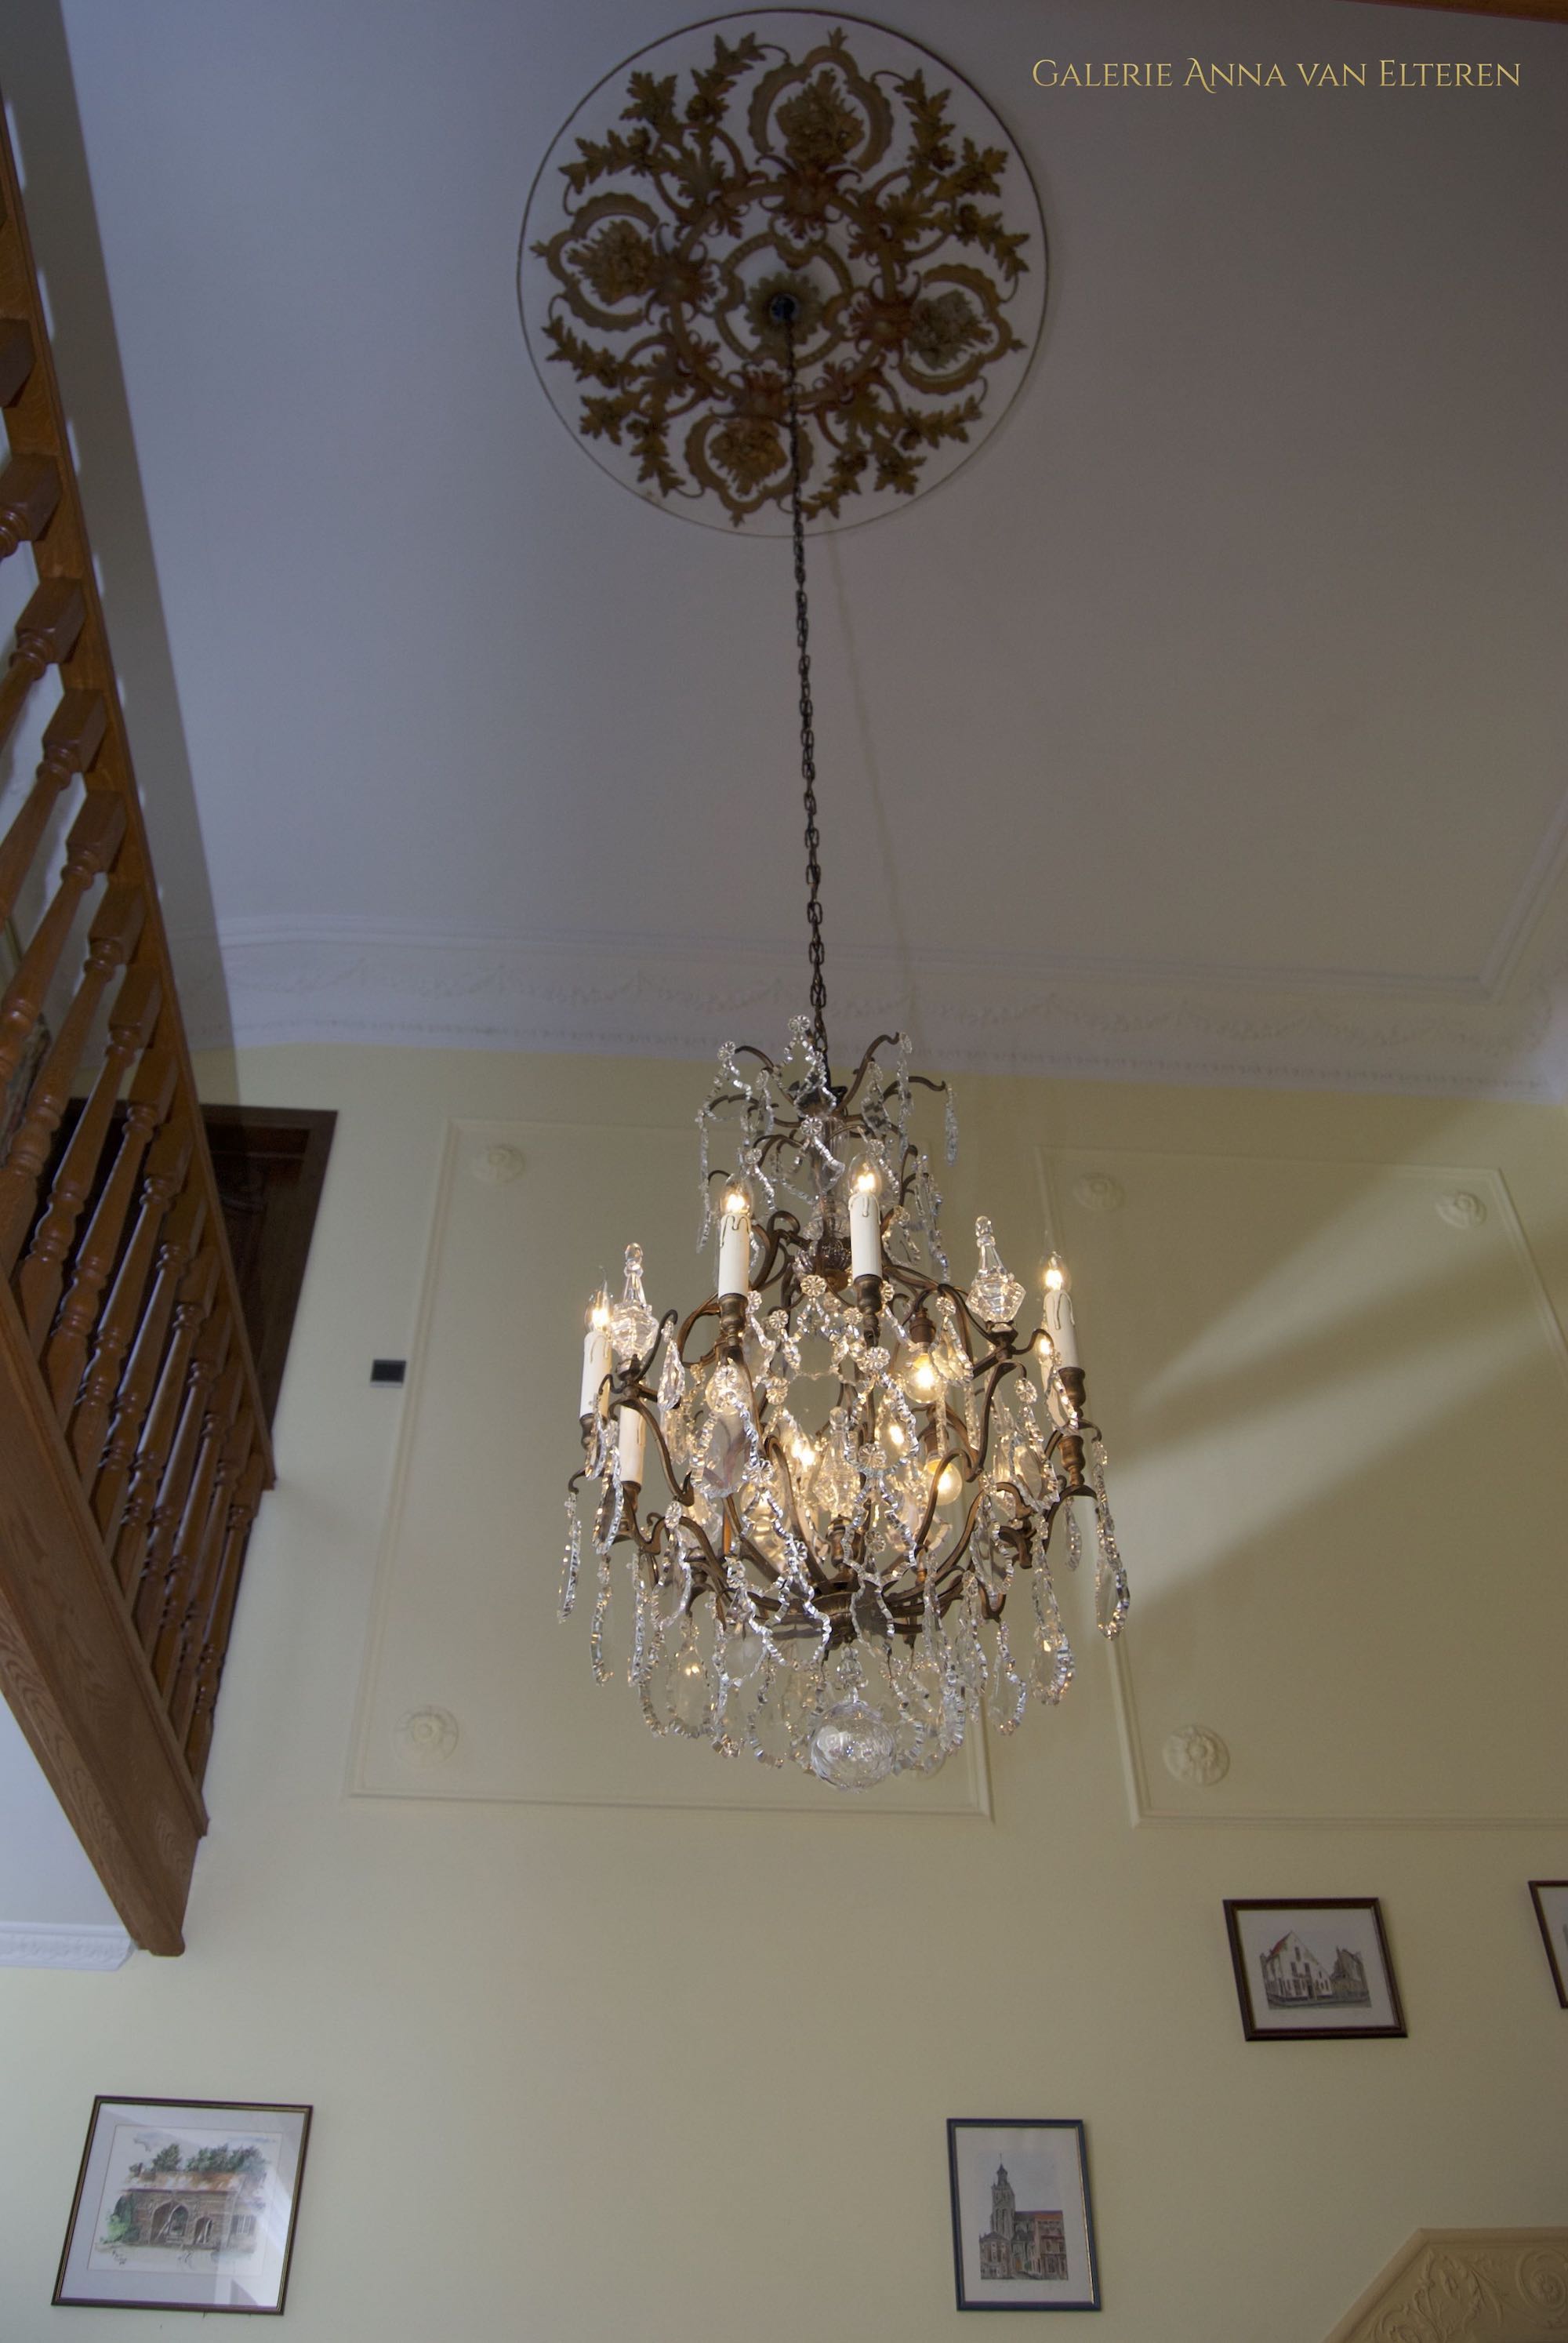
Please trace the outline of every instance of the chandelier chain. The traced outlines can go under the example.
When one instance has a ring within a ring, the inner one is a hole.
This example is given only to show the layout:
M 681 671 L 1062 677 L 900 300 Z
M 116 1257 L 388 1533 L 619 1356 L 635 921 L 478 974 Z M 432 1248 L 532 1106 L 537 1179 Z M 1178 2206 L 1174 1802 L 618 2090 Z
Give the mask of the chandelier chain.
M 811 979 L 809 994 L 814 1041 L 826 1070 L 828 1060 L 823 938 L 814 732 L 814 710 L 810 676 L 809 633 L 806 576 L 798 374 L 795 346 L 796 302 L 787 294 L 775 300 L 775 314 L 785 334 L 788 372 L 788 421 L 790 465 L 790 500 L 799 693 L 800 756 L 805 816 L 805 838 Z

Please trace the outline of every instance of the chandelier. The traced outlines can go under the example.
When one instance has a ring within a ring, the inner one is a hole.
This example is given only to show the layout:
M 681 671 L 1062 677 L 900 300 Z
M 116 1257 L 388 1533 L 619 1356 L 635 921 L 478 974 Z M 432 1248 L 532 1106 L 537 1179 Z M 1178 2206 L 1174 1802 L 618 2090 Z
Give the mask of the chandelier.
M 588 1310 L 579 1402 L 585 1462 L 568 1486 L 560 1616 L 573 1611 L 587 1535 L 597 1561 L 590 1646 L 595 1677 L 607 1680 L 616 1554 L 628 1562 L 629 1678 L 649 1727 L 779 1766 L 794 1762 L 840 1790 L 866 1790 L 897 1772 L 934 1773 L 988 1711 L 1003 1735 L 1015 1731 L 1031 1698 L 1054 1705 L 1075 1667 L 1053 1585 L 1053 1563 L 1076 1570 L 1087 1538 L 1094 1547 L 1096 1625 L 1109 1638 L 1121 1631 L 1129 1595 L 1106 1496 L 1103 1443 L 1087 1415 L 1068 1273 L 1055 1252 L 1043 1268 L 1040 1326 L 1019 1331 L 1026 1287 L 1002 1262 L 989 1219 L 976 1221 L 977 1269 L 965 1286 L 950 1274 L 917 1092 L 943 1101 L 946 1160 L 954 1160 L 958 1133 L 949 1086 L 910 1071 L 905 1036 L 878 1036 L 844 1081 L 835 1081 L 828 1046 L 796 350 L 800 296 L 785 285 L 769 300 L 784 352 L 807 857 L 811 1013 L 792 1020 L 787 1057 L 727 1042 L 700 1114 L 700 1249 L 716 1239 L 716 1289 L 688 1312 L 656 1315 L 645 1293 L 640 1246 L 628 1245 L 620 1297 L 599 1291 Z

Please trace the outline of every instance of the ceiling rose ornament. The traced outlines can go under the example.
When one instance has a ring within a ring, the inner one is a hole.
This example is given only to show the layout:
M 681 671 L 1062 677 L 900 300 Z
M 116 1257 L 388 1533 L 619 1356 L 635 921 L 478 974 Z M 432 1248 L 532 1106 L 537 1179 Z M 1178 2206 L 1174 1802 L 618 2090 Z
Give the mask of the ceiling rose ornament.
M 1483 1225 L 1487 1218 L 1487 1209 L 1483 1200 L 1473 1192 L 1461 1191 L 1443 1195 L 1435 1201 L 1435 1209 L 1440 1218 L 1450 1226 L 1464 1232 L 1473 1231 Z
M 646 1294 L 640 1246 L 628 1245 L 621 1294 L 599 1292 L 587 1310 L 579 1404 L 585 1463 L 568 1484 L 560 1613 L 571 1614 L 589 1545 L 592 1668 L 608 1681 L 616 1629 L 648 1725 L 779 1767 L 793 1761 L 840 1790 L 868 1790 L 898 1770 L 935 1771 L 987 1710 L 1004 1735 L 1017 1729 L 1030 1699 L 1054 1704 L 1075 1672 L 1052 1573 L 1094 1542 L 1096 1624 L 1108 1638 L 1121 1632 L 1129 1595 L 1106 1495 L 1103 1444 L 1088 1415 L 1068 1272 L 1054 1252 L 1041 1270 L 1039 1326 L 1019 1330 L 1027 1289 L 1005 1266 L 989 1218 L 975 1222 L 976 1265 L 966 1285 L 950 1269 L 922 1108 L 940 1101 L 948 1161 L 958 1134 L 948 1084 L 911 1072 L 906 1037 L 879 1034 L 836 1080 L 828 1033 L 795 337 L 798 303 L 781 287 L 772 307 L 784 343 L 806 855 L 810 1011 L 793 1020 L 785 1057 L 727 1042 L 699 1121 L 699 1248 L 714 1239 L 714 1288 L 688 1311 L 655 1312 Z M 617 1550 L 625 1553 L 624 1617 L 614 1617 Z
M 1220 1735 L 1201 1725 L 1190 1725 L 1172 1733 L 1164 1744 L 1163 1761 L 1171 1777 L 1198 1787 L 1212 1787 L 1224 1778 L 1230 1770 L 1231 1759 L 1228 1745 Z
M 508 1184 L 520 1175 L 525 1167 L 525 1160 L 521 1151 L 503 1143 L 487 1145 L 477 1152 L 470 1161 L 471 1175 L 482 1184 L 492 1185 Z
M 426 1704 L 408 1713 L 397 1727 L 397 1739 L 406 1761 L 417 1765 L 431 1766 L 445 1763 L 456 1749 L 459 1736 L 457 1719 L 446 1708 Z
M 946 478 L 997 425 L 1021 383 L 1040 331 L 1046 298 L 1046 244 L 1039 202 L 1020 151 L 983 99 L 927 50 L 885 28 L 834 14 L 784 9 L 707 20 L 638 52 L 598 84 L 558 133 L 529 192 L 518 281 L 525 336 L 543 386 L 564 423 L 608 472 L 643 497 L 699 521 L 780 535 L 791 526 L 785 343 L 770 305 L 780 290 L 793 296 L 804 521 L 818 528 L 864 521 Z
M 1081 1177 L 1075 1182 L 1073 1192 L 1075 1199 L 1086 1210 L 1100 1215 L 1120 1211 L 1126 1202 L 1125 1189 L 1113 1176 L 1104 1173 L 1091 1173 Z

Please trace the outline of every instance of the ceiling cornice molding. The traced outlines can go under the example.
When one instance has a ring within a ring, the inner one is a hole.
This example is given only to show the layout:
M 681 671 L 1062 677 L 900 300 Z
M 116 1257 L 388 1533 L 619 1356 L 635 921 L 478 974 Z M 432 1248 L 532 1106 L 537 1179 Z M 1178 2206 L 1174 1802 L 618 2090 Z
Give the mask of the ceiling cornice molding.
M 65 1924 L 0 1922 L 0 1966 L 112 1972 L 123 1966 L 136 1946 L 123 1927 L 109 1924 Z
M 910 967 L 898 955 L 836 952 L 829 965 L 831 1018 L 849 1027 L 907 1027 L 921 1055 L 965 1071 L 1275 1087 L 1325 1087 L 1557 1103 L 1568 1087 L 1568 1005 L 1562 987 L 1540 983 L 1498 1001 L 1372 984 L 1191 980 L 1172 974 L 1070 973 L 995 960 Z M 183 999 L 196 1047 L 333 1041 L 706 1058 L 733 1031 L 779 1029 L 800 1008 L 805 984 L 799 951 L 544 943 L 343 921 L 231 922 L 221 940 L 176 939 Z

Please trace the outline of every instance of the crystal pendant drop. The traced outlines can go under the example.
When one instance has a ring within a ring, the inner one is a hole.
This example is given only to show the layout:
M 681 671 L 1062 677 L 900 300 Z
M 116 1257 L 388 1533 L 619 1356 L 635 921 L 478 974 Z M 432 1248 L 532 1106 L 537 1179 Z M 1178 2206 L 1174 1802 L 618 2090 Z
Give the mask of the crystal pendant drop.
M 644 1288 L 641 1247 L 634 1242 L 626 1248 L 623 1294 L 612 1309 L 610 1322 L 612 1349 L 617 1366 L 624 1370 L 634 1360 L 648 1357 L 658 1331 L 658 1320 L 648 1303 Z
M 888 1777 L 893 1769 L 896 1736 L 893 1726 L 857 1692 L 830 1707 L 812 1735 L 809 1745 L 811 1770 L 827 1784 L 848 1790 L 870 1788 Z
M 977 1316 L 987 1324 L 999 1327 L 1011 1323 L 1024 1299 L 1025 1289 L 1020 1282 L 1008 1272 L 997 1249 L 990 1219 L 982 1215 L 976 1221 L 976 1239 L 979 1254 L 979 1270 L 968 1291 L 968 1302 Z

